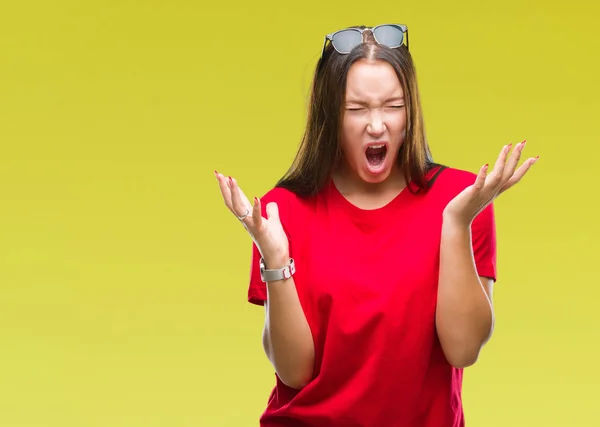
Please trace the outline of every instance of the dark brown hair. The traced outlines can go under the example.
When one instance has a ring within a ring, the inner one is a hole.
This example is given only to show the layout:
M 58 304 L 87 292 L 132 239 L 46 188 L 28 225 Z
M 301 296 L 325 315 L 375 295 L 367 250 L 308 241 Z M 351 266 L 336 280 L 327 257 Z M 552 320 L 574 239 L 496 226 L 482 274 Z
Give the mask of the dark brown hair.
M 367 31 L 363 42 L 348 54 L 342 55 L 336 52 L 332 45 L 328 44 L 316 68 L 313 80 L 306 128 L 300 145 L 292 165 L 276 186 L 288 189 L 300 196 L 310 196 L 318 193 L 330 178 L 332 173 L 342 158 L 342 154 L 340 140 L 346 89 L 347 74 L 355 62 L 364 59 L 373 61 L 382 60 L 388 62 L 394 69 L 403 87 L 407 117 L 406 136 L 398 154 L 398 161 L 410 190 L 419 192 L 428 189 L 426 174 L 434 165 L 426 139 L 415 69 L 411 56 L 405 45 L 393 49 L 377 43 L 373 38 L 371 33 Z M 363 25 L 355 28 L 365 28 Z

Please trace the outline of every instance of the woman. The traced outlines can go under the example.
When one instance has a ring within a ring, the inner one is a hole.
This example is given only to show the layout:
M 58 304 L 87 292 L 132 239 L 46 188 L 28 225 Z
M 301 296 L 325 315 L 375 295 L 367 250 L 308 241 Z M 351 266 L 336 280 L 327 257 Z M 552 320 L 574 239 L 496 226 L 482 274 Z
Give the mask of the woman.
M 531 158 L 516 169 L 525 143 L 504 146 L 489 175 L 487 164 L 476 174 L 433 163 L 425 136 L 413 63 L 408 48 L 407 26 L 382 25 L 374 28 L 352 27 L 327 36 L 314 78 L 308 123 L 301 147 L 289 172 L 262 198 L 250 203 L 235 180 L 215 172 L 226 206 L 237 216 L 254 241 L 248 300 L 265 308 L 263 347 L 276 372 L 276 383 L 260 422 L 263 427 L 305 426 L 350 427 L 447 427 L 464 425 L 461 393 L 462 369 L 473 364 L 493 330 L 492 284 L 496 281 L 496 249 L 493 201 L 498 195 L 518 182 L 537 159 Z

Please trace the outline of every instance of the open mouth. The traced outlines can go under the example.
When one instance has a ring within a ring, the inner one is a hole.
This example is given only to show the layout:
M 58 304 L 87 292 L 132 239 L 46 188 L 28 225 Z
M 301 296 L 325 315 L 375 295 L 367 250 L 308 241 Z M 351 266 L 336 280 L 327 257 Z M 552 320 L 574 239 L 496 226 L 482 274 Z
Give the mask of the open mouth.
M 380 143 L 382 144 L 373 144 L 367 147 L 366 151 L 366 155 L 368 163 L 372 168 L 376 169 L 382 166 L 385 160 L 387 152 L 387 144 Z

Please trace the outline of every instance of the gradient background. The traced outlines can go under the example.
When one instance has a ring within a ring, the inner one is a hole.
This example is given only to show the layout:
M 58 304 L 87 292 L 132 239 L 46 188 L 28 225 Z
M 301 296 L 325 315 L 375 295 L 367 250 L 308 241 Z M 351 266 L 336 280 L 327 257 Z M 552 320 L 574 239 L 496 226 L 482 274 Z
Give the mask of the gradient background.
M 0 17 L 0 427 L 257 426 L 275 378 L 261 347 L 262 309 L 246 303 L 251 241 L 232 215 L 225 209 L 212 170 L 235 176 L 249 197 L 264 194 L 289 167 L 302 132 L 309 84 L 325 33 L 353 24 L 407 23 L 419 78 L 428 135 L 437 161 L 473 171 L 495 160 L 502 145 L 527 139 L 526 155 L 542 156 L 523 182 L 498 200 L 499 280 L 496 290 L 497 331 L 476 366 L 467 369 L 464 398 L 468 426 L 599 426 L 598 285 L 592 266 L 598 265 L 598 176 L 599 50 L 598 7 L 590 1 L 385 1 L 350 1 L 262 2 L 122 1 L 3 1 Z

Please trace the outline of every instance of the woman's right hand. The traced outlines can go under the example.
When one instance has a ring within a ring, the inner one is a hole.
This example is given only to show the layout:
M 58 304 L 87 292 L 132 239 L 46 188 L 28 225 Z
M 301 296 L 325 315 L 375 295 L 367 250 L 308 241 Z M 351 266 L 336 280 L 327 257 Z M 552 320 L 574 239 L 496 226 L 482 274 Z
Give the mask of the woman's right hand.
M 215 175 L 219 183 L 220 189 L 226 206 L 244 226 L 250 235 L 262 256 L 268 269 L 284 268 L 289 263 L 289 241 L 281 223 L 277 204 L 273 202 L 266 204 L 267 218 L 263 217 L 261 213 L 261 204 L 258 198 L 253 199 L 256 202 L 252 205 L 239 187 L 235 179 L 223 175 L 215 171 Z

